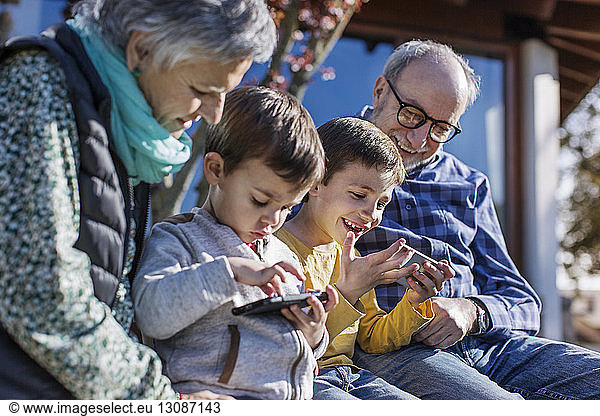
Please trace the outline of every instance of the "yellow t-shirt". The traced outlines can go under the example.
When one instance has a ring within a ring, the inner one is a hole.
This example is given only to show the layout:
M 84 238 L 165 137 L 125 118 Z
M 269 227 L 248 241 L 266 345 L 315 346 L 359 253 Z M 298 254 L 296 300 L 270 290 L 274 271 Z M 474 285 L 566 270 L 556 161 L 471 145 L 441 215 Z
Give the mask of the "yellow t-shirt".
M 383 353 L 391 351 L 408 344 L 413 333 L 426 324 L 434 317 L 430 299 L 414 309 L 405 296 L 389 314 L 379 308 L 374 290 L 370 290 L 352 306 L 339 291 L 340 303 L 329 313 L 326 325 L 330 339 L 330 345 L 322 358 L 318 360 L 320 368 L 336 365 L 353 365 L 352 360 L 355 342 L 358 341 L 361 348 L 370 353 Z M 316 249 L 305 244 L 283 227 L 274 234 L 281 240 L 299 257 L 306 279 L 305 286 L 310 289 L 325 290 L 326 285 L 335 283 L 339 277 L 342 246 L 334 241 L 327 249 Z

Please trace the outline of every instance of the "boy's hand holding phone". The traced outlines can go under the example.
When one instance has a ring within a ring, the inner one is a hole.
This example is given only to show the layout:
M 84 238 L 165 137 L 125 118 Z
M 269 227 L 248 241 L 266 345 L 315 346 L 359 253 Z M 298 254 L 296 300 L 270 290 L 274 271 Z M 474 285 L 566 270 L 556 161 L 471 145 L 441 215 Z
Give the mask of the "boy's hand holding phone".
M 326 292 L 328 296 L 328 300 L 323 303 L 314 296 L 309 297 L 307 301 L 310 308 L 307 314 L 303 309 L 296 305 L 281 309 L 282 315 L 288 319 L 298 329 L 303 333 L 309 344 L 313 349 L 317 347 L 321 341 L 326 330 L 325 325 L 328 313 L 338 304 L 339 298 L 336 290 L 331 285 L 327 285 Z
M 306 278 L 300 270 L 292 264 L 285 261 L 279 262 L 272 266 L 269 266 L 265 263 L 261 261 L 247 258 L 237 257 L 229 257 L 228 260 L 233 272 L 235 280 L 244 284 L 260 287 L 263 292 L 268 296 L 282 295 L 281 282 L 286 282 L 286 274 L 289 273 L 293 275 L 300 281 L 305 281 Z
M 438 262 L 428 258 L 421 253 L 416 252 L 421 258 L 419 269 L 406 278 L 406 283 L 402 283 L 408 285 L 409 289 L 405 295 L 413 307 L 418 307 L 418 305 L 430 298 L 437 295 L 442 289 L 445 281 L 455 276 L 455 271 L 449 265 L 448 260 L 442 260 Z
M 338 289 L 351 304 L 355 303 L 361 296 L 380 284 L 392 283 L 402 278 L 409 276 L 418 269 L 418 265 L 403 266 L 415 251 L 407 246 L 403 239 L 398 240 L 385 250 L 362 257 L 356 257 L 354 247 L 357 237 L 349 231 L 343 245 L 341 263 L 341 273 L 336 285 Z

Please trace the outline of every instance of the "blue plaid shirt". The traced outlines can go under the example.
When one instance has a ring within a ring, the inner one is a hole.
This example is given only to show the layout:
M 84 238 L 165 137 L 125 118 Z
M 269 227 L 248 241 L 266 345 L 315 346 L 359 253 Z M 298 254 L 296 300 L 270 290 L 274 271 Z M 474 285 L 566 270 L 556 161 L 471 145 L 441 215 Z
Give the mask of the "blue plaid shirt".
M 452 155 L 441 151 L 433 161 L 421 169 L 409 174 L 403 184 L 395 188 L 392 201 L 387 205 L 381 225 L 362 236 L 355 247 L 364 255 L 386 248 L 399 238 L 405 238 L 410 246 L 438 260 L 447 259 L 456 273 L 455 277 L 446 282 L 439 296 L 452 297 L 476 297 L 484 303 L 490 315 L 492 325 L 489 335 L 507 335 L 513 332 L 535 334 L 539 330 L 541 301 L 532 288 L 520 274 L 508 253 L 493 204 L 488 178 L 482 173 L 469 167 Z M 376 290 L 378 303 L 383 310 L 390 311 L 404 295 L 405 288 L 397 283 L 377 286 Z

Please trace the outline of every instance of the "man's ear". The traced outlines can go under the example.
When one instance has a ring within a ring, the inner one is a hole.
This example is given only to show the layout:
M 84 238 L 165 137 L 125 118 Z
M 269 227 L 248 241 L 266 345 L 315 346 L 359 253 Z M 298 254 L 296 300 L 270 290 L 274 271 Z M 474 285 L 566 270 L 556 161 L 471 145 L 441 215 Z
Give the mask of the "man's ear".
M 137 30 L 133 30 L 131 34 L 127 44 L 125 48 L 125 53 L 127 66 L 130 72 L 136 68 L 141 69 L 144 58 L 148 55 L 148 51 L 141 45 L 142 41 L 148 36 L 148 33 Z
M 386 80 L 384 76 L 380 75 L 377 79 L 374 85 L 373 92 L 373 108 L 377 108 L 384 103 L 384 99 L 386 88 L 389 88 Z
M 203 172 L 206 179 L 209 184 L 214 186 L 218 184 L 225 175 L 224 170 L 224 160 L 220 154 L 215 152 L 209 152 L 204 155 L 203 164 Z

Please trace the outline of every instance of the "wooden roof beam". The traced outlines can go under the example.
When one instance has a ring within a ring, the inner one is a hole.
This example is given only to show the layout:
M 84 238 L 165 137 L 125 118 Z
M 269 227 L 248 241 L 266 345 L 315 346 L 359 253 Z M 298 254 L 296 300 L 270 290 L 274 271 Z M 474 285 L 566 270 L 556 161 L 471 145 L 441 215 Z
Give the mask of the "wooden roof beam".
M 559 68 L 559 72 L 561 80 L 564 78 L 568 78 L 582 83 L 589 84 L 593 83 L 597 80 L 588 74 L 584 73 L 568 67 L 560 65 Z
M 583 97 L 575 91 L 569 90 L 565 88 L 560 88 L 561 99 L 562 98 L 563 98 L 572 102 L 579 102 Z
M 561 27 L 549 25 L 546 28 L 547 35 L 551 35 L 566 38 L 570 38 L 580 40 L 584 40 L 598 42 L 600 41 L 600 32 L 596 31 L 583 30 Z
M 600 44 L 598 48 L 594 49 L 583 46 L 581 44 L 568 41 L 561 38 L 555 37 L 549 37 L 545 40 L 551 45 L 558 49 L 566 50 L 572 53 L 580 55 L 596 61 L 600 62 Z
M 544 21 L 549 21 L 552 17 L 554 15 L 557 4 L 557 0 L 506 0 L 502 2 L 507 13 L 531 17 Z
M 573 70 L 583 73 L 587 74 L 592 77 L 596 79 L 600 74 L 600 67 L 597 61 L 564 49 L 558 49 L 557 51 L 559 59 L 559 65 L 571 68 Z
M 447 3 L 449 3 L 455 6 L 462 7 L 466 6 L 468 4 L 469 0 L 442 0 L 445 1 Z
M 600 0 L 560 0 L 558 1 L 564 2 L 588 4 L 595 5 L 600 5 Z
M 347 30 L 352 33 L 356 33 L 356 28 L 366 24 L 375 30 L 380 31 L 384 27 L 391 29 L 402 29 L 416 32 L 454 34 L 459 34 L 464 37 L 492 39 L 502 39 L 503 33 L 503 20 L 500 6 L 494 2 L 484 2 L 478 3 L 477 7 L 458 7 L 449 3 L 445 0 L 433 0 L 413 2 L 413 7 L 406 7 L 406 2 L 395 0 L 378 0 L 365 4 L 361 11 L 352 17 Z M 363 32 L 363 36 L 373 38 L 369 32 Z
M 562 1 L 557 3 L 555 12 L 547 27 L 557 28 L 585 33 L 588 32 L 598 34 L 598 29 L 600 26 L 600 6 L 593 4 L 580 4 L 574 5 L 571 3 Z
M 578 94 L 581 93 L 586 93 L 588 87 L 588 83 L 583 83 L 576 80 L 570 79 L 572 78 L 560 77 L 560 86 L 561 90 L 565 90 L 573 92 Z

